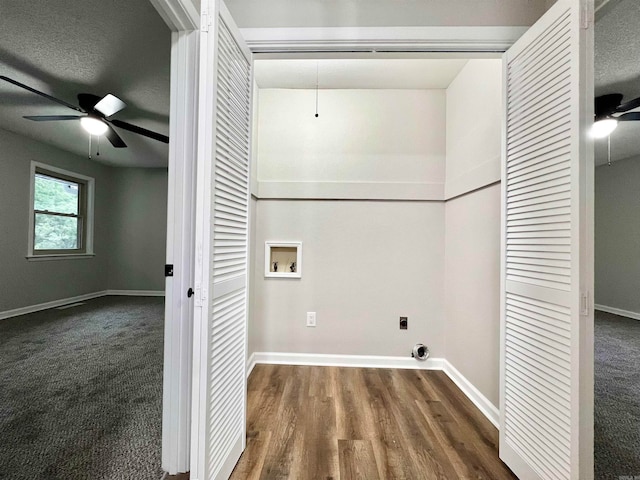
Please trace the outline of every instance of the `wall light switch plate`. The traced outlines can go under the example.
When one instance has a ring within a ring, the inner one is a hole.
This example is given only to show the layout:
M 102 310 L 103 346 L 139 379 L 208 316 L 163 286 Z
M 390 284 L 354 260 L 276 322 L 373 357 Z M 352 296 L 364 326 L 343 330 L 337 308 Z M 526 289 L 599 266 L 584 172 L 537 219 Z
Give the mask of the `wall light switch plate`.
M 316 327 L 316 312 L 307 312 L 307 317 L 306 326 L 309 327 Z

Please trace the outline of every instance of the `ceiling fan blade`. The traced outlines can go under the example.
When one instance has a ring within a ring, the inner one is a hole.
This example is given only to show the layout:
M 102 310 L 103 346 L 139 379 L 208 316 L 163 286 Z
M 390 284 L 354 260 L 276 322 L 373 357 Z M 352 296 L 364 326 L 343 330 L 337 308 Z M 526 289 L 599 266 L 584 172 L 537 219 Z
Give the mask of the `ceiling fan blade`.
M 617 117 L 614 117 L 619 121 L 640 121 L 640 112 L 629 112 Z
M 616 111 L 622 101 L 623 95 L 615 93 L 600 96 L 595 98 L 595 116 L 597 119 L 599 118 L 608 116 Z
M 626 112 L 634 109 L 640 107 L 640 97 L 620 105 L 616 108 L 616 112 Z
M 72 109 L 77 111 L 82 112 L 82 110 L 76 106 L 47 94 L 43 92 L 39 91 L 19 82 L 12 79 L 8 77 L 0 75 L 0 79 L 19 87 L 24 89 L 30 92 L 41 96 L 49 100 Z
M 105 135 L 114 148 L 126 148 L 127 146 L 123 140 L 110 125 L 107 125 L 108 129 Z
M 85 113 L 93 112 L 95 105 L 102 99 L 96 95 L 91 94 L 87 93 L 81 93 L 77 95 L 78 103 Z
M 101 113 L 106 117 L 109 117 L 120 111 L 127 105 L 117 97 L 111 94 L 108 94 L 102 98 L 93 108 L 97 111 Z
M 49 121 L 70 120 L 74 120 L 82 118 L 82 116 L 74 115 L 43 115 L 41 116 L 23 116 L 23 118 L 28 119 L 34 121 Z
M 115 120 L 109 120 L 112 124 L 120 128 L 160 141 L 164 143 L 169 143 L 169 137 L 125 122 L 119 120 L 113 119 Z

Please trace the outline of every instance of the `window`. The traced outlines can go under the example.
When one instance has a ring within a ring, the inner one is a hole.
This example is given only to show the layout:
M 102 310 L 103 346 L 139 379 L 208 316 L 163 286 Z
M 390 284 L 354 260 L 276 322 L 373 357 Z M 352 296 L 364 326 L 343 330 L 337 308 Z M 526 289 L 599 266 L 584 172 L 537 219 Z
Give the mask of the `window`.
M 31 200 L 29 258 L 42 257 L 83 256 L 92 254 L 92 230 L 93 190 L 94 182 L 92 178 L 34 162 L 32 162 L 31 177 Z

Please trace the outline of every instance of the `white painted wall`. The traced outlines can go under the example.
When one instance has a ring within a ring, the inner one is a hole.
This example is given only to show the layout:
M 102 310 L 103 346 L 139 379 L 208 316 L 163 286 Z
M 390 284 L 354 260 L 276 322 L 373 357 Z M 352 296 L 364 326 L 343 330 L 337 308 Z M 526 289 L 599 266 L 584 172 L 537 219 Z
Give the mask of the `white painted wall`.
M 502 61 L 498 59 L 488 60 L 476 60 L 469 60 L 446 91 L 446 174 L 445 197 L 450 198 L 499 180 L 501 160 L 502 92 Z
M 413 345 L 419 341 L 429 344 L 435 357 L 443 355 L 444 205 L 440 202 L 392 202 L 259 200 L 257 204 L 256 227 L 254 299 L 249 343 L 253 351 L 372 355 L 409 356 Z M 303 275 L 301 279 L 264 279 L 264 244 L 266 240 L 299 240 L 303 242 Z M 311 328 L 305 326 L 307 311 L 317 311 L 317 327 Z M 399 316 L 409 316 L 409 330 L 399 330 Z
M 500 186 L 494 182 L 500 181 L 501 116 L 502 97 L 501 60 L 470 60 L 447 90 L 447 174 L 445 191 L 448 199 L 445 209 L 445 335 L 446 341 L 445 358 L 455 367 L 497 407 L 499 401 L 499 340 L 500 318 L 499 302 L 500 282 Z
M 315 90 L 263 89 L 259 95 L 258 146 L 258 165 L 257 174 L 259 182 L 408 182 L 443 183 L 445 172 L 445 90 L 319 90 L 319 117 L 315 118 Z
M 319 119 L 314 118 L 316 92 L 307 90 L 260 90 L 257 169 L 259 194 L 269 184 L 299 184 L 300 190 L 285 190 L 295 198 L 325 182 L 340 185 L 329 192 L 355 192 L 363 181 L 382 187 L 395 185 L 384 201 L 342 201 L 327 195 L 324 200 L 263 199 L 257 200 L 254 254 L 254 289 L 249 343 L 251 351 L 407 356 L 416 341 L 428 344 L 434 357 L 445 357 L 496 406 L 498 402 L 499 362 L 499 326 L 500 208 L 501 82 L 502 68 L 500 60 L 470 60 L 447 90 L 398 91 L 378 90 L 319 91 Z M 303 279 L 264 279 L 264 241 L 303 240 Z M 415 183 L 441 185 L 439 201 L 400 202 L 402 191 Z M 305 326 L 306 311 L 318 312 L 316 329 Z M 409 315 L 409 331 L 398 330 L 398 316 Z
M 319 95 L 319 117 L 315 118 L 315 91 L 264 89 L 259 91 L 258 114 L 257 166 L 258 192 L 265 193 L 265 185 L 297 184 L 302 194 L 313 190 L 313 185 L 330 183 L 336 188 L 324 191 L 323 200 L 293 200 L 287 197 L 295 190 L 271 189 L 274 200 L 261 199 L 256 203 L 253 296 L 249 343 L 250 351 L 326 353 L 409 356 L 412 346 L 418 342 L 428 343 L 435 357 L 443 352 L 444 203 L 440 202 L 410 202 L 398 201 L 406 187 L 417 182 L 439 185 L 443 190 L 445 167 L 445 90 L 320 90 Z M 303 278 L 299 279 L 264 279 L 264 242 L 268 241 L 303 241 Z M 385 201 L 369 201 L 369 196 L 390 185 L 397 187 Z M 306 311 L 316 311 L 318 326 L 312 329 L 305 326 Z M 399 331 L 399 316 L 409 316 L 409 331 Z M 357 201 L 341 201 L 340 198 L 361 198 Z M 364 182 L 371 188 L 360 189 Z
M 610 167 L 605 165 L 595 169 L 595 304 L 640 315 L 640 158 L 640 157 L 614 162 Z
M 499 350 L 500 312 L 499 306 L 500 290 L 500 184 L 493 185 L 446 202 L 445 222 L 446 226 L 445 243 L 445 331 L 446 345 L 444 357 L 496 406 L 499 406 Z
M 257 251 L 256 246 L 258 243 L 256 236 L 256 229 L 257 199 L 253 196 L 250 200 L 249 211 L 250 218 L 249 229 L 249 288 L 248 297 L 249 307 L 248 311 L 247 348 L 247 361 L 253 352 L 257 352 L 257 335 L 254 334 L 254 331 L 257 327 L 255 319 L 256 313 L 256 304 L 255 300 L 256 294 L 256 274 L 258 269 L 256 267 L 258 260 L 256 256 Z

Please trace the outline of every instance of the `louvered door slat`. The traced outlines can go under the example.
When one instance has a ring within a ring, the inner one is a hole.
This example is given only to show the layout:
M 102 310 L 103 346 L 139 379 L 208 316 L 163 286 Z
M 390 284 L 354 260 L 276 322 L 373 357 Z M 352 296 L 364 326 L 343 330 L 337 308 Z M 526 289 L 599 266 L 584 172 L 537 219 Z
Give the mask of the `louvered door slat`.
M 523 117 L 534 114 L 537 109 L 538 104 L 546 98 L 556 99 L 564 96 L 566 91 L 570 89 L 569 81 L 570 79 L 570 74 L 561 69 L 558 73 L 564 75 L 559 77 L 554 77 L 541 85 L 545 90 L 534 90 L 519 98 L 518 98 L 513 107 L 520 109 L 519 117 Z
M 560 96 L 551 96 L 542 101 L 537 103 L 537 107 L 535 112 L 530 112 L 526 115 L 522 115 L 522 111 L 520 117 L 515 117 L 510 126 L 509 133 L 516 133 L 532 126 L 541 124 L 546 116 L 554 116 L 567 111 L 570 107 L 566 99 L 565 99 Z
M 581 0 L 560 0 L 505 55 L 506 90 L 505 161 L 503 168 L 503 263 L 500 450 L 502 458 L 520 478 L 570 480 L 593 477 L 582 467 L 589 464 L 580 456 L 586 444 L 580 437 L 578 368 L 581 272 L 586 272 L 579 247 L 581 214 L 581 170 L 585 163 L 584 136 L 580 114 L 583 110 L 580 55 L 582 33 L 579 20 Z
M 546 189 L 556 189 L 555 192 L 562 188 L 570 189 L 570 184 L 571 180 L 569 176 L 564 176 L 544 182 L 544 184 L 535 184 L 524 186 L 513 185 L 511 189 L 506 192 L 509 199 L 514 198 L 522 198 L 528 194 L 532 194 L 536 195 L 543 194 Z M 548 163 L 545 161 L 538 165 L 539 168 L 546 168 L 553 165 Z M 547 161 L 559 163 L 564 160 L 560 157 Z
M 222 480 L 227 478 L 244 445 L 246 382 L 245 374 L 248 259 L 249 191 L 249 146 L 251 118 L 251 62 L 239 46 L 226 7 L 221 7 L 221 13 L 216 24 L 216 52 L 217 66 L 215 137 L 213 144 L 214 153 L 212 165 L 213 175 L 211 202 L 211 225 L 212 251 L 210 256 L 211 298 L 210 343 L 208 363 L 206 428 L 207 446 L 206 479 L 211 480 Z
M 518 86 L 512 86 L 508 91 L 510 96 L 513 100 L 515 106 L 522 108 L 522 102 L 529 98 L 533 95 L 538 96 L 540 93 L 539 86 L 548 89 L 554 85 L 560 80 L 569 78 L 571 66 L 570 60 L 567 56 L 570 50 L 570 45 L 565 45 L 561 48 L 558 48 L 542 57 L 535 63 L 535 73 L 528 75 L 526 81 L 522 81 Z M 517 73 L 516 69 L 511 72 Z
M 248 104 L 237 98 L 238 95 L 242 95 L 246 93 L 236 82 L 223 77 L 219 80 L 221 86 L 229 96 L 221 101 L 221 105 L 224 105 L 227 109 L 236 110 L 242 110 L 247 107 Z M 237 119 L 240 125 L 248 126 L 246 120 L 239 116 Z M 223 69 L 221 71 L 222 74 L 226 74 L 229 72 Z

